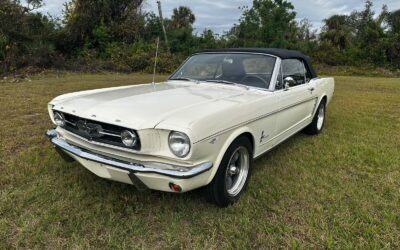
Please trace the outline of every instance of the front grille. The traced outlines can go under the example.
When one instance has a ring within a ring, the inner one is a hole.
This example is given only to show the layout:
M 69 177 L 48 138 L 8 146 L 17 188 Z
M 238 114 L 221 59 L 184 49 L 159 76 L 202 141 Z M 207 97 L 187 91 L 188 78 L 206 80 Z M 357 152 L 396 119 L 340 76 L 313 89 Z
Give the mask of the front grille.
M 66 113 L 62 113 L 65 119 L 65 124 L 63 128 L 70 132 L 80 136 L 90 141 L 93 141 L 131 149 L 140 150 L 140 141 L 137 133 L 133 130 L 118 126 L 100 122 L 82 118 Z M 133 147 L 127 147 L 122 143 L 120 133 L 125 130 L 128 130 L 136 134 L 137 138 L 137 144 Z

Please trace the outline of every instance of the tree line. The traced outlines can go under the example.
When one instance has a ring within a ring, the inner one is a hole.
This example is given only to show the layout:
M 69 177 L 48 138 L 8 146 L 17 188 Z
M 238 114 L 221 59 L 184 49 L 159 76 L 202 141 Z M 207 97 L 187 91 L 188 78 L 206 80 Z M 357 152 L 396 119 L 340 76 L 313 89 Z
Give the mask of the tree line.
M 80 70 L 90 71 L 105 70 L 129 72 L 140 71 L 150 71 L 153 64 L 156 38 L 160 37 L 162 41 L 161 48 L 166 49 L 163 38 L 160 19 L 153 11 L 143 11 L 144 0 L 73 0 L 63 4 L 63 18 L 55 18 L 37 11 L 43 4 L 42 0 L 27 0 L 24 5 L 18 0 L 0 0 L 0 74 L 7 74 L 24 69 L 47 69 Z M 160 72 L 171 72 L 186 57 L 197 50 L 207 48 L 242 47 L 270 47 L 296 49 L 310 55 L 316 63 L 327 65 L 364 65 L 381 67 L 400 70 L 400 10 L 390 10 L 384 5 L 379 14 L 373 11 L 373 1 L 367 0 L 362 11 L 354 11 L 348 15 L 334 15 L 323 20 L 324 24 L 319 33 L 307 19 L 296 21 L 296 14 L 293 4 L 286 0 L 254 0 L 252 7 L 241 7 L 242 15 L 229 31 L 219 35 L 208 29 L 196 34 L 193 27 L 196 18 L 190 7 L 180 6 L 174 9 L 172 16 L 164 19 L 169 42 L 170 52 L 164 51 L 160 57 Z

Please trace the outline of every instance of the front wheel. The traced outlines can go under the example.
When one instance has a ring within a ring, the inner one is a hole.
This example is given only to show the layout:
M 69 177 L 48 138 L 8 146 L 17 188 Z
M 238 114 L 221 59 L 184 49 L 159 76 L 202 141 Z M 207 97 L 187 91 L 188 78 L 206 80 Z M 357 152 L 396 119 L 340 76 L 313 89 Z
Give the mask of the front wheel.
M 322 130 L 324 125 L 325 119 L 326 105 L 326 101 L 327 100 L 323 99 L 318 107 L 311 124 L 307 126 L 304 130 L 304 131 L 306 134 L 315 135 L 320 134 Z
M 221 207 L 225 207 L 237 202 L 241 194 L 247 185 L 250 175 L 253 158 L 252 146 L 249 140 L 245 137 L 238 137 L 229 147 L 224 156 L 213 180 L 207 187 L 207 195 L 209 200 Z

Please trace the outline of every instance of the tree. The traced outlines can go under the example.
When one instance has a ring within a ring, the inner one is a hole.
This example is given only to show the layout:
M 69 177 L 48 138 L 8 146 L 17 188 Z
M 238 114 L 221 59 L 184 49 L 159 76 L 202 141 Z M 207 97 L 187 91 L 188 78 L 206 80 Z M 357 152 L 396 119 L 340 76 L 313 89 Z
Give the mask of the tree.
M 213 31 L 209 29 L 205 29 L 198 39 L 199 48 L 202 49 L 214 48 L 218 47 L 218 41 L 219 37 Z
M 39 8 L 43 6 L 43 0 L 26 0 L 27 6 L 27 10 L 28 12 Z
M 171 52 L 176 52 L 174 53 L 181 52 L 187 54 L 191 53 L 194 49 L 195 43 L 195 38 L 193 35 L 193 24 L 195 20 L 195 16 L 189 7 L 181 6 L 180 7 L 173 9 L 173 14 L 170 20 L 166 19 L 165 21 L 167 28 L 170 42 Z
M 62 36 L 59 40 L 61 41 L 60 48 L 65 51 L 70 51 L 76 48 L 80 48 L 86 43 L 91 41 L 94 36 L 94 31 L 100 25 L 104 26 L 109 30 L 109 34 L 113 40 L 122 41 L 132 43 L 140 38 L 140 34 L 143 30 L 144 22 L 143 16 L 141 13 L 141 7 L 144 0 L 121 0 L 117 1 L 109 0 L 74 0 L 65 4 L 64 17 L 64 23 L 65 27 Z M 93 43 L 89 45 L 95 46 Z
M 195 21 L 195 16 L 192 12 L 190 8 L 185 6 L 181 6 L 178 8 L 173 9 L 173 12 L 171 20 L 171 24 L 173 28 L 178 29 L 182 28 L 191 27 Z
M 0 0 L 0 61 L 2 65 L 2 71 L 5 72 L 29 65 L 42 66 L 50 66 L 52 56 L 54 53 L 54 42 L 56 27 L 56 23 L 50 18 L 39 13 L 32 12 L 37 8 L 41 6 L 41 0 L 29 1 L 27 7 L 22 6 L 18 0 Z
M 162 31 L 161 26 L 161 24 L 158 16 L 153 12 L 148 12 L 144 14 L 144 32 L 143 37 L 146 41 L 155 40 L 156 37 L 160 36 Z
M 352 40 L 355 29 L 351 26 L 351 22 L 348 16 L 344 15 L 334 15 L 324 20 L 324 25 L 321 32 L 320 36 L 322 41 L 328 41 L 335 47 L 339 50 L 342 51 L 349 47 Z
M 382 12 L 377 19 L 374 19 L 375 13 L 372 9 L 373 5 L 372 1 L 368 0 L 365 4 L 365 8 L 360 12 L 353 12 L 350 16 L 356 30 L 355 45 L 358 49 L 356 57 L 361 61 L 372 64 L 381 65 L 385 63 L 386 59 L 385 52 L 387 49 L 387 38 L 382 25 L 382 19 L 380 17 L 385 15 L 387 11 L 384 5 Z
M 294 46 L 295 48 L 308 54 L 312 53 L 316 49 L 317 45 L 317 30 L 313 28 L 312 24 L 311 23 L 308 19 L 304 19 L 297 23 L 297 27 L 295 35 L 295 38 L 296 42 Z
M 387 17 L 387 21 L 391 32 L 394 33 L 400 34 L 400 9 L 389 13 Z
M 50 17 L 34 11 L 43 5 L 42 0 L 24 0 L 24 5 L 18 0 L 0 0 L 0 71 L 13 71 L 27 66 L 42 67 L 51 67 L 58 65 L 79 69 L 83 68 L 132 71 L 145 70 L 152 67 L 155 38 L 161 34 L 160 18 L 152 12 L 142 12 L 143 0 L 72 0 L 65 4 L 64 16 L 62 23 Z M 272 47 L 296 49 L 312 56 L 321 62 L 333 65 L 343 64 L 354 65 L 370 64 L 400 68 L 400 9 L 390 12 L 385 4 L 380 13 L 374 14 L 372 1 L 366 0 L 364 10 L 353 12 L 349 15 L 334 15 L 325 19 L 321 32 L 317 35 L 310 22 L 306 19 L 296 22 L 296 13 L 290 0 L 253 0 L 253 5 L 249 7 L 241 7 L 242 15 L 236 24 L 222 36 L 215 34 L 212 30 L 206 29 L 199 34 L 194 34 L 193 24 L 197 18 L 189 7 L 179 6 L 173 10 L 172 16 L 164 19 L 168 33 L 172 53 L 159 60 L 164 71 L 174 68 L 178 62 L 177 58 L 184 57 L 198 49 L 221 47 Z
M 400 9 L 395 11 L 388 13 L 387 17 L 387 21 L 389 28 L 390 32 L 388 35 L 388 48 L 386 52 L 387 57 L 390 64 L 395 65 L 397 65 L 399 69 L 400 67 Z
M 276 47 L 289 48 L 293 46 L 294 42 L 293 38 L 296 31 L 296 24 L 295 20 L 296 14 L 294 10 L 294 6 L 288 1 L 282 0 L 254 0 L 252 8 L 244 7 L 243 9 L 243 13 L 238 25 L 231 29 L 229 36 L 233 36 L 236 41 L 233 45 L 238 46 L 255 46 Z

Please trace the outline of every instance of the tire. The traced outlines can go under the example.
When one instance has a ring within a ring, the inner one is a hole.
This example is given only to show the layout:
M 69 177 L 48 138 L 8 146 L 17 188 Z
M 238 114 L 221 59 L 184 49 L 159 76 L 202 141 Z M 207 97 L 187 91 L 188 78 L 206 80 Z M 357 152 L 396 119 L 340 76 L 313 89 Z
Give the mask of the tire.
M 304 129 L 304 133 L 311 135 L 315 135 L 320 134 L 323 129 L 325 121 L 326 105 L 326 99 L 323 99 L 320 103 L 316 112 L 311 123 Z
M 251 171 L 253 162 L 253 148 L 251 143 L 247 137 L 241 136 L 233 141 L 225 153 L 218 169 L 211 183 L 206 188 L 206 194 L 209 201 L 221 207 L 226 207 L 233 204 L 238 201 L 241 195 L 245 189 L 249 181 Z

